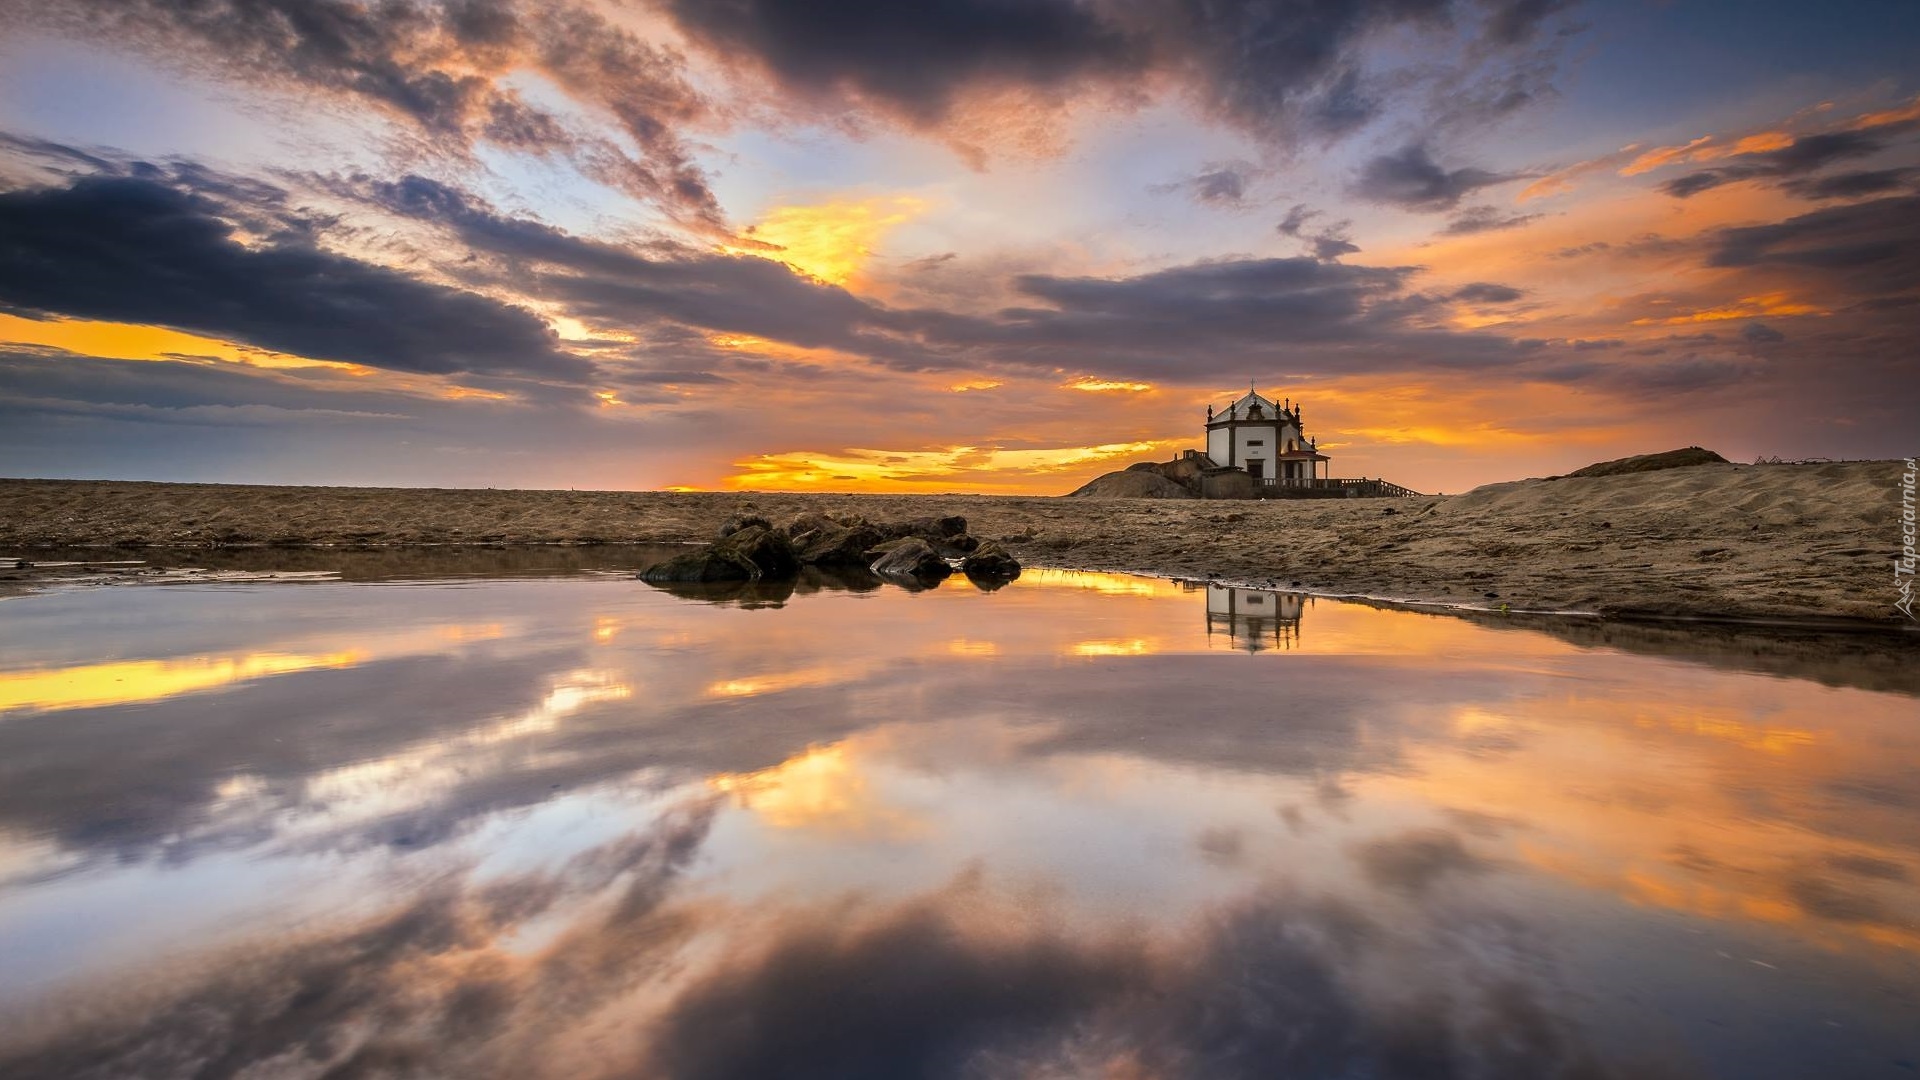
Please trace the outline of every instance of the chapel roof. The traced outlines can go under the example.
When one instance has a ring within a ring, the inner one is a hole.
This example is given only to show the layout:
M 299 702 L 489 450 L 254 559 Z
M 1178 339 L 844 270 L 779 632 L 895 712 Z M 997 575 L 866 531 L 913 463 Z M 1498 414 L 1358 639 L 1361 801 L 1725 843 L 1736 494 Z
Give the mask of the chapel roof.
M 1265 419 L 1274 419 L 1287 412 L 1281 405 L 1251 389 L 1248 393 L 1235 401 L 1225 410 L 1214 414 L 1212 422 L 1218 423 L 1230 420 L 1245 420 L 1250 418 L 1252 408 L 1256 406 L 1260 408 Z

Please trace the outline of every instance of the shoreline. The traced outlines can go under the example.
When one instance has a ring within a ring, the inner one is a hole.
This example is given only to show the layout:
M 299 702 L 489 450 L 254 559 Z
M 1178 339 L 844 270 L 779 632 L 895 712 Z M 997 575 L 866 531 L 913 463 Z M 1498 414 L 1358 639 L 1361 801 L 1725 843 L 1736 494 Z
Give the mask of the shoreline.
M 1425 609 L 1638 621 L 1871 629 L 1914 629 L 1893 607 L 1892 556 L 1873 541 L 1897 526 L 1899 461 L 1785 465 L 1706 465 L 1619 476 L 1521 480 L 1454 495 L 1389 499 L 1234 501 L 1063 498 L 1044 496 L 610 492 L 282 487 L 105 481 L 0 480 L 0 551 L 86 550 L 137 558 L 142 550 L 401 550 L 706 542 L 731 515 L 756 512 L 777 520 L 808 510 L 859 513 L 874 519 L 962 513 L 976 536 L 1001 539 L 1024 565 L 1229 583 Z

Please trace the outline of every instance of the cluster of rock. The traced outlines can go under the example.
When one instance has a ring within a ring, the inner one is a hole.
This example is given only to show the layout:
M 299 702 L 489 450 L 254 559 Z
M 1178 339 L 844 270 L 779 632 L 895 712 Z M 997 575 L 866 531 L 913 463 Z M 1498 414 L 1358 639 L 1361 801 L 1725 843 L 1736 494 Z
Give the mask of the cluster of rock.
M 780 526 L 761 516 L 735 517 L 722 526 L 714 543 L 640 572 L 639 579 L 657 584 L 780 581 L 796 577 L 804 567 L 868 571 L 886 580 L 913 587 L 927 587 L 959 570 L 975 582 L 1002 583 L 1020 575 L 1020 565 L 998 541 L 977 539 L 969 534 L 965 517 L 921 518 L 895 522 L 871 522 L 857 515 L 831 515 L 809 511 Z
M 1104 474 L 1070 493 L 1069 497 L 1094 498 L 1141 498 L 1184 499 L 1201 497 L 1201 477 L 1204 470 L 1199 459 L 1180 457 L 1168 462 L 1138 462 L 1121 471 Z

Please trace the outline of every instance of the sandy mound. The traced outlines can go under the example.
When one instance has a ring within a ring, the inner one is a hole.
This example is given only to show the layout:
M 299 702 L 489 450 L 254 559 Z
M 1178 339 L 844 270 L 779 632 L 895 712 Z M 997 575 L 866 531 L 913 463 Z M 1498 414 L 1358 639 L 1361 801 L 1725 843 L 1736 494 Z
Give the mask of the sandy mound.
M 1198 497 L 1186 488 L 1154 471 L 1142 468 L 1104 474 L 1071 493 L 1067 497 L 1110 498 L 1190 499 Z
M 1571 472 L 1570 477 L 1599 477 L 1646 472 L 1708 464 L 1727 464 L 1726 460 L 1715 452 L 1695 446 L 1658 453 L 1632 456 L 1593 464 Z

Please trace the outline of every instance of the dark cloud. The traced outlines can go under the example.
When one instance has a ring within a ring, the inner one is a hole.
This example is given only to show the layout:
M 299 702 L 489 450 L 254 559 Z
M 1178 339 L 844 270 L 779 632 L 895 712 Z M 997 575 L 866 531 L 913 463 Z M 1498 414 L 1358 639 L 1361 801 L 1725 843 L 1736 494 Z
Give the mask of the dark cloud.
M 475 293 L 431 284 L 400 272 L 325 251 L 297 233 L 283 232 L 266 243 L 246 244 L 212 199 L 152 180 L 127 177 L 90 177 L 66 186 L 0 193 L 0 301 L 16 310 L 169 327 L 294 355 L 425 374 L 487 374 L 578 383 L 593 372 L 589 362 L 561 351 L 554 333 L 529 311 Z
M 1306 363 L 1299 345 L 1377 344 L 1399 356 L 1447 365 L 1471 354 L 1490 361 L 1513 353 L 1500 339 L 1447 330 L 1430 321 L 1449 301 L 1409 290 L 1416 268 L 1349 266 L 1330 261 L 1355 250 L 1339 222 L 1307 240 L 1314 257 L 1206 262 L 1119 279 L 1020 274 L 1007 283 L 1020 302 L 989 314 L 963 314 L 934 309 L 888 307 L 795 274 L 779 262 L 665 245 L 640 250 L 579 238 L 537 222 L 502 216 L 469 196 L 433 181 L 413 177 L 399 183 L 357 182 L 350 189 L 390 210 L 448 227 L 485 262 L 501 262 L 495 281 L 560 304 L 588 322 L 624 327 L 669 324 L 842 350 L 900 369 L 925 370 L 990 365 L 1055 368 L 1062 349 L 1099 350 L 1111 371 L 1156 376 L 1234 370 L 1251 358 L 1293 348 L 1288 363 Z M 689 366 L 684 352 L 661 360 L 672 369 Z M 1343 365 L 1367 363 L 1350 348 L 1342 351 Z
M 1195 201 L 1204 205 L 1231 207 L 1240 206 L 1245 198 L 1248 187 L 1256 171 L 1255 167 L 1245 162 L 1217 162 L 1207 164 L 1199 174 L 1181 180 L 1151 186 L 1150 190 L 1157 194 L 1184 192 Z
M 1762 323 L 1755 322 L 1747 325 L 1743 330 L 1741 334 L 1742 339 L 1753 344 L 1771 344 L 1786 341 L 1786 335 Z
M 1508 214 L 1489 204 L 1466 208 L 1453 217 L 1442 231 L 1446 235 L 1467 235 L 1518 228 L 1538 218 L 1539 214 Z
M 1517 301 L 1524 295 L 1521 290 L 1501 284 L 1480 282 L 1467 285 L 1454 292 L 1451 298 L 1464 302 L 1478 304 L 1505 304 Z
M 1575 0 L 1492 0 L 1488 5 L 1486 32 L 1488 37 L 1496 42 L 1511 45 L 1523 44 L 1535 37 L 1542 23 L 1552 15 L 1572 7 Z
M 1275 228 L 1282 235 L 1302 240 L 1308 252 L 1315 258 L 1321 260 L 1334 260 L 1348 254 L 1358 253 L 1361 249 L 1352 242 L 1348 231 L 1352 221 L 1342 220 L 1328 225 L 1317 233 L 1305 232 L 1307 222 L 1322 215 L 1320 211 L 1310 209 L 1304 204 L 1295 204 Z
M 1117 76 L 1146 64 L 1145 44 L 1105 19 L 1094 6 L 1060 0 L 1016 4 L 1002 0 L 945 0 L 911 5 L 865 0 L 822 6 L 797 0 L 667 0 L 665 7 L 684 31 L 728 56 L 753 56 L 788 89 L 811 95 L 844 91 L 881 103 L 924 125 L 942 120 L 962 88 L 981 83 L 1056 89 L 1084 77 Z
M 508 0 L 424 0 L 418 3 L 358 3 L 346 0 L 88 0 L 50 5 L 7 0 L 9 14 L 78 37 L 143 50 L 156 58 L 293 94 L 317 94 L 367 106 L 400 123 L 440 151 L 466 155 L 479 143 L 570 160 L 586 174 L 703 225 L 719 227 L 720 209 L 678 130 L 709 115 L 709 106 L 684 78 L 680 58 L 640 38 L 585 5 Z M 509 78 L 525 68 L 540 71 L 574 100 L 603 111 L 618 125 L 619 139 L 576 131 L 570 123 L 524 100 Z
M 1878 195 L 1913 187 L 1920 182 L 1920 168 L 1907 167 L 1844 172 L 1825 177 L 1790 180 L 1781 185 L 1782 189 L 1795 196 L 1812 200 L 1847 199 Z
M 1361 249 L 1344 235 L 1330 232 L 1313 237 L 1312 242 L 1314 256 L 1321 260 L 1333 260 L 1347 254 L 1358 253 Z
M 1785 269 L 1815 275 L 1843 288 L 1854 300 L 1908 293 L 1920 288 L 1920 196 L 1901 196 L 1817 210 L 1773 224 L 1723 229 L 1710 236 L 1707 265 L 1720 268 Z
M 1517 178 L 1513 175 L 1495 173 L 1472 167 L 1448 170 L 1435 161 L 1424 144 L 1414 143 L 1395 152 L 1374 157 L 1363 166 L 1349 190 L 1352 195 L 1370 202 L 1416 211 L 1445 211 L 1454 209 L 1463 198 L 1477 190 Z
M 1803 177 L 1838 162 L 1873 155 L 1886 148 L 1892 135 L 1908 130 L 1914 124 L 1905 121 L 1852 130 L 1802 135 L 1780 149 L 1736 156 L 1728 164 L 1687 174 L 1663 183 L 1659 190 L 1677 198 L 1684 198 L 1725 185 L 1741 181 Z M 1884 187 L 1873 186 L 1883 181 L 1888 173 L 1911 172 L 1907 170 L 1885 170 L 1877 172 L 1857 172 L 1823 181 L 1788 186 L 1798 194 L 1820 191 L 1822 183 L 1832 183 L 1839 195 L 1805 195 L 1816 198 L 1840 197 L 1846 194 L 1871 194 L 1900 185 L 1898 177 Z
M 1305 203 L 1297 203 L 1292 206 L 1283 219 L 1276 227 L 1277 231 L 1283 235 L 1294 237 L 1300 236 L 1307 222 L 1314 217 L 1321 215 L 1321 211 L 1309 209 Z
M 1558 259 L 1575 259 L 1609 250 L 1614 245 L 1605 241 L 1596 241 L 1580 245 L 1561 248 L 1551 253 L 1551 257 Z
M 1174 84 L 1214 115 L 1263 137 L 1283 142 L 1342 137 L 1370 124 L 1405 78 L 1370 77 L 1363 59 L 1368 43 L 1387 30 L 1409 27 L 1442 35 L 1456 25 L 1456 10 L 1470 6 L 1453 0 L 1310 0 L 1286 5 L 1218 4 L 1195 0 L 1121 0 L 1114 2 L 959 0 L 904 6 L 871 0 L 835 6 L 829 14 L 802 0 L 667 0 L 666 9 L 690 37 L 729 61 L 748 56 L 786 90 L 813 99 L 846 94 L 926 128 L 940 122 L 970 92 L 1010 90 L 1051 97 L 1093 85 L 1133 96 L 1156 84 Z M 1486 49 L 1521 47 L 1554 5 L 1523 0 L 1494 6 L 1481 25 Z M 1509 79 L 1512 73 L 1475 70 L 1454 72 L 1458 79 Z

